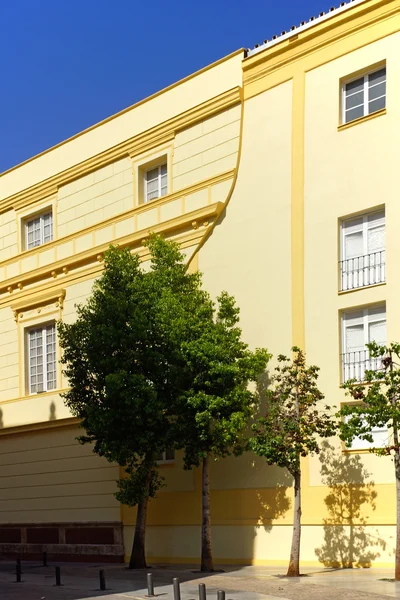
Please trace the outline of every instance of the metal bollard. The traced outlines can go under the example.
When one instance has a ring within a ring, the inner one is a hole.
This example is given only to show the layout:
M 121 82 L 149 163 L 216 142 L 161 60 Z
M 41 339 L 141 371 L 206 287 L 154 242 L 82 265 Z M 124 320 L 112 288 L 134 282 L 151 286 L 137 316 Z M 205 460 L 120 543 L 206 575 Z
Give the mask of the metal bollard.
M 154 590 L 153 577 L 152 573 L 148 573 L 147 576 L 147 583 L 148 593 L 148 597 L 154 597 Z
M 56 566 L 55 568 L 56 584 L 54 585 L 58 586 L 61 586 L 61 570 L 59 566 Z
M 204 583 L 200 583 L 202 584 L 199 584 L 199 600 L 206 600 L 206 586 Z
M 106 585 L 105 574 L 104 570 L 99 570 L 100 589 L 101 590 L 106 590 Z
M 174 600 L 181 600 L 180 587 L 180 583 L 179 578 L 175 578 L 174 577 L 173 582 Z
M 43 554 L 43 566 L 47 567 L 48 566 L 47 559 L 47 552 L 44 551 Z
M 225 591 L 221 590 L 218 590 L 217 593 L 217 600 L 225 600 Z
M 16 582 L 21 582 L 21 572 L 22 574 L 21 565 L 21 560 L 19 559 L 17 559 L 16 564 Z

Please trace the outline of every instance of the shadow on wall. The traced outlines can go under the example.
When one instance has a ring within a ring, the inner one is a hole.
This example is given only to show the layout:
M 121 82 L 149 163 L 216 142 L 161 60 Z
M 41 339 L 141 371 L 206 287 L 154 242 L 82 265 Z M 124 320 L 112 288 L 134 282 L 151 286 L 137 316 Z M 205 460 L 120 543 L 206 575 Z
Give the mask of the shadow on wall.
M 291 500 L 288 494 L 288 487 L 290 495 L 293 484 L 293 479 L 287 470 L 274 466 L 269 466 L 264 459 L 258 457 L 254 457 L 252 468 L 256 470 L 262 470 L 265 478 L 265 484 L 272 486 L 257 490 L 257 496 L 259 504 L 259 521 L 256 529 L 263 527 L 266 532 L 270 532 L 273 527 L 274 521 L 284 516 L 287 511 L 291 508 Z M 257 391 L 260 402 L 260 415 L 265 414 L 266 408 L 266 392 L 271 383 L 269 372 L 267 369 L 260 377 L 257 383 Z
M 57 419 L 56 412 L 56 406 L 53 400 L 50 405 L 49 421 L 52 421 Z
M 3 416 L 3 412 L 1 408 L 0 410 L 0 429 L 4 428 Z
M 372 481 L 367 481 L 370 475 L 363 465 L 359 455 L 351 454 L 342 455 L 328 442 L 324 440 L 320 455 L 322 483 L 329 486 L 329 492 L 325 499 L 328 515 L 324 520 L 324 544 L 315 550 L 318 559 L 324 566 L 337 568 L 370 567 L 373 560 L 380 556 L 379 551 L 386 549 L 386 542 L 373 532 L 367 532 L 368 518 L 364 513 L 368 511 L 375 510 L 377 494 Z

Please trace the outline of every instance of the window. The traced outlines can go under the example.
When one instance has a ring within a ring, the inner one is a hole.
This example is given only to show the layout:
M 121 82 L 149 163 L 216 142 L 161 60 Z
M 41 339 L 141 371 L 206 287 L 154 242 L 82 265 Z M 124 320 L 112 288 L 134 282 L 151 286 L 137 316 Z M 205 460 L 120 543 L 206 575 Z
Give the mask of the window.
M 372 308 L 344 313 L 342 319 L 342 376 L 343 382 L 353 379 L 360 381 L 364 380 L 365 370 L 377 370 L 381 368 L 381 358 L 370 358 L 366 344 L 374 341 L 381 345 L 386 345 L 386 310 L 385 306 L 380 306 Z
M 167 194 L 168 185 L 167 176 L 167 164 L 163 164 L 148 170 L 145 173 L 145 180 L 144 201 L 147 202 L 158 198 Z
M 341 250 L 340 273 L 340 290 L 344 291 L 384 282 L 385 278 L 385 211 L 379 211 L 355 218 L 341 221 Z
M 163 452 L 156 456 L 156 461 L 159 463 L 164 463 L 173 462 L 175 459 L 175 452 L 172 448 Z
M 30 249 L 46 243 L 53 239 L 53 231 L 52 212 L 47 212 L 25 221 L 25 249 Z
M 39 393 L 52 390 L 56 388 L 56 340 L 55 323 L 33 328 L 27 331 L 28 359 L 28 369 L 29 393 Z
M 386 66 L 356 79 L 343 83 L 342 112 L 342 122 L 347 123 L 385 108 L 386 104 Z
M 378 427 L 373 427 L 371 432 L 373 439 L 372 443 L 366 440 L 356 437 L 352 441 L 352 443 L 348 446 L 346 446 L 347 449 L 356 450 L 364 450 L 372 448 L 379 448 L 387 446 L 388 442 L 389 434 L 388 430 L 386 426 L 380 426 Z M 345 422 L 351 417 L 345 417 Z

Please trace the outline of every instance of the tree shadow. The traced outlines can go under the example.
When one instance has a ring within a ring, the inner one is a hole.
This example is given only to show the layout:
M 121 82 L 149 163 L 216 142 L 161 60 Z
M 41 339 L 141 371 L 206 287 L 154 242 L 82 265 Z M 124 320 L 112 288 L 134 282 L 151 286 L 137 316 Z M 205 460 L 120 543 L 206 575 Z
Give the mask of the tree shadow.
M 50 404 L 50 410 L 49 417 L 49 421 L 52 421 L 57 419 L 56 412 L 56 406 L 53 400 Z
M 373 482 L 369 480 L 370 475 L 362 463 L 360 456 L 356 454 L 349 454 L 343 455 L 325 440 L 320 453 L 322 484 L 329 486 L 329 492 L 325 499 L 328 515 L 323 521 L 324 525 L 324 544 L 315 550 L 318 560 L 327 567 L 340 568 L 370 568 L 373 560 L 380 556 L 380 550 L 386 550 L 386 541 L 380 538 L 377 531 L 365 531 L 368 524 L 368 517 L 365 513 L 376 508 L 377 493 Z
M 291 492 L 292 484 L 292 479 L 289 474 L 282 470 L 282 474 L 280 479 L 275 478 L 275 488 L 257 490 L 257 496 L 260 507 L 260 511 L 259 522 L 256 527 L 258 528 L 263 527 L 266 532 L 270 532 L 272 529 L 275 521 L 284 515 L 291 507 L 291 500 L 288 494 L 288 488 Z

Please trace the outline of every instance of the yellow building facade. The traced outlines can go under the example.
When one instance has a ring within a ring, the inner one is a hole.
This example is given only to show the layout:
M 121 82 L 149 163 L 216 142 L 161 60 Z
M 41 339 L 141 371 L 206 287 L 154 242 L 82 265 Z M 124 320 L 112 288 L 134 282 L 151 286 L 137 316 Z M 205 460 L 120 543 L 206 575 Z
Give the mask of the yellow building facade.
M 396 277 L 400 217 L 396 168 L 400 121 L 400 0 L 354 0 L 246 53 L 242 49 L 1 175 L 0 194 L 0 555 L 51 553 L 64 558 L 120 560 L 129 555 L 136 511 L 119 505 L 113 495 L 120 470 L 75 442 L 78 428 L 59 395 L 67 386 L 60 369 L 55 320 L 74 321 L 77 303 L 84 302 L 102 268 L 102 255 L 111 242 L 128 247 L 148 261 L 143 242 L 153 230 L 179 242 L 191 268 L 203 271 L 205 287 L 215 296 L 224 288 L 235 296 L 241 309 L 242 334 L 251 347 L 266 346 L 272 354 L 289 353 L 293 344 L 306 349 L 308 361 L 321 366 L 320 386 L 329 404 L 337 406 L 346 399 L 339 384 L 373 366 L 364 351 L 366 341 L 400 341 L 400 320 L 396 306 L 400 281 Z M 304 461 L 302 558 L 304 564 L 392 564 L 395 541 L 395 499 L 394 470 L 390 458 L 375 457 L 359 440 L 345 450 L 339 440 L 331 440 L 319 456 Z M 214 560 L 229 564 L 276 564 L 287 560 L 292 533 L 291 482 L 288 474 L 250 455 L 213 463 L 211 475 Z M 180 454 L 159 463 L 167 485 L 149 507 L 147 553 L 151 562 L 196 563 L 200 552 L 201 493 L 199 472 L 183 470 Z M 388 432 L 375 431 L 377 442 Z

